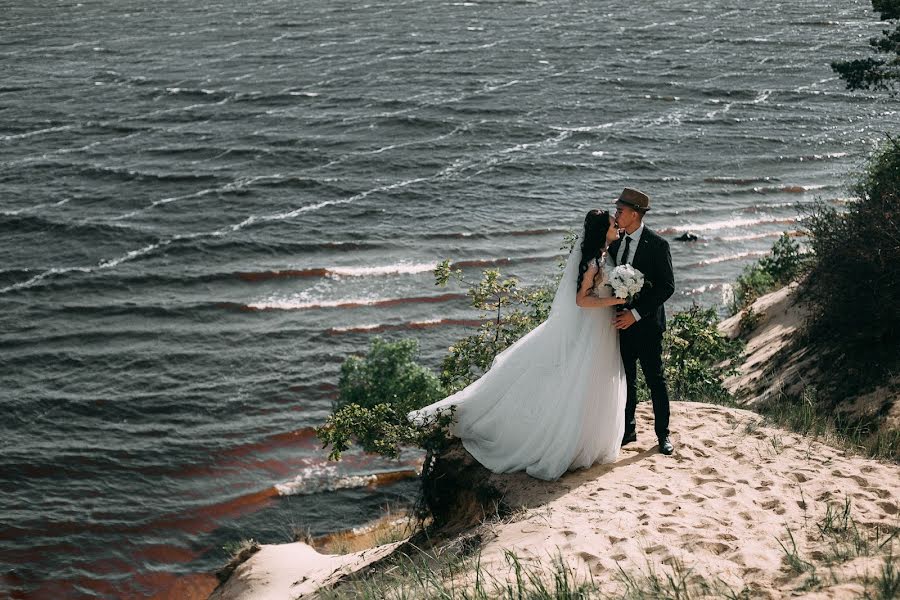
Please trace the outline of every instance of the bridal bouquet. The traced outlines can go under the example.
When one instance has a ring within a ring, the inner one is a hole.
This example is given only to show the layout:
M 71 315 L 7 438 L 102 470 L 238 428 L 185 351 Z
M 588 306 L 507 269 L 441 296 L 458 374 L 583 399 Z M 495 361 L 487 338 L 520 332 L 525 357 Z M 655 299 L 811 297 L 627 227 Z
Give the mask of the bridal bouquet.
M 625 264 L 618 266 L 611 270 L 608 276 L 607 284 L 612 290 L 613 295 L 618 298 L 626 299 L 628 303 L 633 301 L 644 285 L 644 274 L 629 264 Z

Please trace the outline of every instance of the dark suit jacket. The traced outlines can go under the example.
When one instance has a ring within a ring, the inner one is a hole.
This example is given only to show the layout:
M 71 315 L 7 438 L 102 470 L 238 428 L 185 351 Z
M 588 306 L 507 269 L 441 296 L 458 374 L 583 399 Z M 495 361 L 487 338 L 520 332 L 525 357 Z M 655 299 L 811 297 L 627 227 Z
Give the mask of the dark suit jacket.
M 674 292 L 674 277 L 669 242 L 645 226 L 637 248 L 629 248 L 633 258 L 629 261 L 634 268 L 642 272 L 645 278 L 644 286 L 630 307 L 639 313 L 641 320 L 624 332 L 636 333 L 653 329 L 660 334 L 666 329 L 666 321 L 664 303 Z M 617 258 L 622 238 L 609 246 L 609 253 L 615 263 Z

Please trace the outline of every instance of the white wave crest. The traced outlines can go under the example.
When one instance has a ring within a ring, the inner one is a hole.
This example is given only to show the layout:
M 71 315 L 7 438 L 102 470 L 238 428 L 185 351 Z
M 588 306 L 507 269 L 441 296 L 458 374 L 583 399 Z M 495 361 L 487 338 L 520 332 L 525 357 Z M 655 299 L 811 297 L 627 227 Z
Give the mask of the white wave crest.
M 350 475 L 340 472 L 335 465 L 315 465 L 304 469 L 293 480 L 274 485 L 280 496 L 304 495 L 370 486 L 377 482 L 377 476 L 373 474 L 365 475 Z
M 671 232 L 699 232 L 732 229 L 750 226 L 777 223 L 790 223 L 799 220 L 798 218 L 788 217 L 776 219 L 739 218 L 703 223 L 698 223 L 672 226 Z
M 751 252 L 746 252 L 716 257 L 711 259 L 707 259 L 699 262 L 697 266 L 703 266 L 744 259 L 749 258 L 766 256 L 769 252 L 767 251 L 749 251 Z
M 415 264 L 401 263 L 391 265 L 360 267 L 331 267 L 326 270 L 335 276 L 359 277 L 374 276 L 394 274 L 415 274 L 434 271 L 438 263 L 419 263 Z
M 378 323 L 372 324 L 366 324 L 354 326 L 332 327 L 331 331 L 338 333 L 352 332 L 361 331 L 365 331 L 377 329 L 383 327 L 383 325 Z

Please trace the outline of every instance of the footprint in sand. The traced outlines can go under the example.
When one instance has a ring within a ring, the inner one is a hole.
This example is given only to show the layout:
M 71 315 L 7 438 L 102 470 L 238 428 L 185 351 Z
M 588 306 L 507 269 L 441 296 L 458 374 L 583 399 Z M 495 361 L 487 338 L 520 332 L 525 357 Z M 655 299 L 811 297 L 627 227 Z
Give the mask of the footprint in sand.
M 879 502 L 877 505 L 889 515 L 894 515 L 898 513 L 898 508 L 896 504 L 889 502 Z
M 717 555 L 719 555 L 732 549 L 729 545 L 719 542 L 706 542 L 702 542 L 697 545 Z
M 695 485 L 702 485 L 708 483 L 725 483 L 725 480 L 718 478 L 705 478 L 693 476 L 692 480 Z
M 765 502 L 761 504 L 762 509 L 771 510 L 776 514 L 780 515 L 786 512 L 780 500 L 776 499 L 772 499 Z

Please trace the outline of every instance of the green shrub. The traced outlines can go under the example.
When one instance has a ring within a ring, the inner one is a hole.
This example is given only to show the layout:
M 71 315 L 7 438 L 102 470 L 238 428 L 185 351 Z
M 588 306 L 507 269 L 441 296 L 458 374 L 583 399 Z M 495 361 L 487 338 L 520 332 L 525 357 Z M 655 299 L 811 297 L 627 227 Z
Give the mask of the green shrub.
M 453 279 L 465 288 L 472 306 L 481 312 L 482 319 L 486 319 L 477 332 L 455 342 L 441 364 L 441 382 L 449 392 L 454 392 L 463 389 L 486 372 L 497 355 L 547 319 L 555 292 L 555 284 L 549 284 L 535 288 L 523 288 L 517 278 L 503 278 L 499 270 L 485 270 L 480 280 L 476 282 L 466 280 L 461 270 L 452 268 L 449 260 L 445 260 L 435 270 L 436 285 L 445 286 Z
M 776 283 L 783 285 L 792 281 L 800 275 L 806 263 L 806 257 L 800 250 L 799 244 L 787 233 L 783 233 L 779 239 L 773 244 L 769 255 L 760 259 L 759 265 Z
M 748 265 L 737 279 L 733 287 L 733 296 L 730 305 L 731 314 L 736 314 L 751 304 L 761 296 L 789 283 L 799 277 L 808 263 L 807 256 L 800 251 L 800 246 L 788 233 L 784 233 L 773 245 L 769 254 L 758 261 Z
M 900 146 L 892 139 L 873 155 L 854 188 L 859 199 L 842 211 L 830 206 L 819 205 L 806 221 L 815 258 L 801 295 L 808 303 L 811 310 L 810 329 L 811 341 L 825 350 L 821 358 L 827 358 L 830 372 L 841 371 L 841 378 L 853 385 L 874 380 L 900 365 L 900 243 Z
M 747 266 L 737 279 L 733 287 L 733 296 L 730 308 L 732 314 L 736 314 L 754 302 L 761 296 L 776 289 L 776 282 L 772 275 L 765 271 L 758 261 Z
M 729 394 L 722 384 L 724 378 L 734 373 L 737 360 L 741 355 L 743 343 L 729 339 L 718 331 L 719 316 L 715 308 L 702 308 L 695 305 L 690 309 L 675 314 L 670 320 L 663 339 L 665 372 L 668 385 L 673 398 L 680 400 L 712 402 L 728 402 Z
M 366 357 L 349 356 L 342 365 L 339 383 L 339 393 L 335 404 L 338 409 L 353 404 L 372 409 L 377 405 L 388 404 L 406 412 L 420 408 L 443 396 L 443 390 L 437 377 L 428 369 L 414 362 L 419 345 L 415 339 L 407 339 L 391 342 L 376 337 L 372 341 Z
M 424 427 L 416 427 L 409 423 L 406 416 L 410 412 L 444 398 L 445 392 L 437 376 L 414 360 L 418 347 L 417 341 L 412 339 L 390 342 L 375 337 L 365 357 L 352 356 L 347 358 L 341 368 L 338 398 L 335 403 L 334 412 L 316 432 L 324 447 L 331 446 L 330 459 L 338 459 L 355 439 L 365 451 L 391 457 L 397 457 L 402 446 L 416 446 L 431 450 L 439 449 L 446 436 L 443 431 L 450 421 L 450 415 L 435 418 Z

